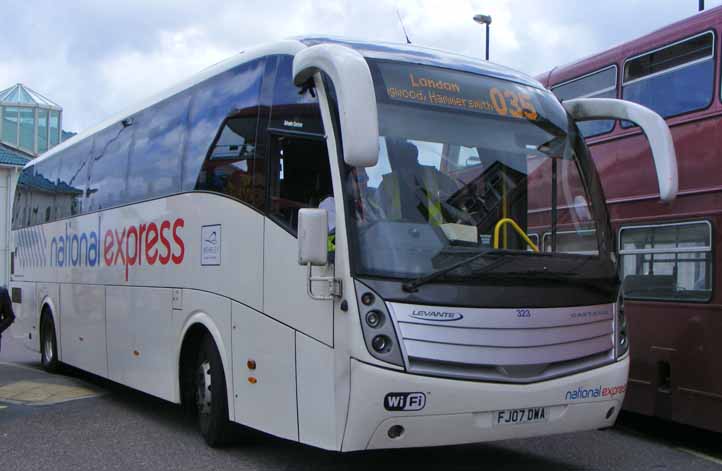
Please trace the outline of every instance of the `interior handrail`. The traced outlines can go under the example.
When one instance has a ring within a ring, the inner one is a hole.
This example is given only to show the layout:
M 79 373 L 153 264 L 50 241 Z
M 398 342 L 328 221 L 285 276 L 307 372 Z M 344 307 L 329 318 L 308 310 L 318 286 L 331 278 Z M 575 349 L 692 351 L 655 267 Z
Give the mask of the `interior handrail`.
M 522 229 L 513 219 L 509 218 L 501 218 L 496 224 L 494 228 L 494 240 L 493 245 L 494 249 L 499 249 L 499 234 L 500 230 L 504 225 L 508 224 L 512 226 L 513 228 L 532 250 L 537 253 L 540 252 L 539 249 Z

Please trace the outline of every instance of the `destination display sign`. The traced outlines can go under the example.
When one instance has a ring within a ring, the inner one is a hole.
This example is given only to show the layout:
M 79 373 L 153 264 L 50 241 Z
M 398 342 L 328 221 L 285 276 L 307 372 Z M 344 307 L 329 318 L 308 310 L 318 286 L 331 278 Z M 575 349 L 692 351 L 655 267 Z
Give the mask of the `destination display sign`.
M 511 82 L 469 73 L 405 63 L 377 62 L 376 66 L 383 84 L 377 84 L 377 94 L 382 91 L 386 98 L 390 100 L 499 116 L 534 121 L 540 119 L 540 101 L 543 97 L 543 92 L 534 88 Z

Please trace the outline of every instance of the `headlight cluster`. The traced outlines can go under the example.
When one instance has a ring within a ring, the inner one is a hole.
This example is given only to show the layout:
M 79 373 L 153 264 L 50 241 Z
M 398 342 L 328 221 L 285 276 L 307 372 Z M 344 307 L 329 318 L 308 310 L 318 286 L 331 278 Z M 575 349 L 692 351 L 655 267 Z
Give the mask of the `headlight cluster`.
M 622 356 L 629 350 L 629 341 L 627 320 L 624 311 L 624 300 L 623 293 L 620 292 L 617 303 L 616 308 L 615 330 L 616 340 L 616 354 L 617 358 Z
M 391 317 L 382 299 L 366 286 L 356 281 L 356 287 L 361 325 L 366 346 L 370 354 L 377 359 L 397 365 L 403 366 L 403 360 Z

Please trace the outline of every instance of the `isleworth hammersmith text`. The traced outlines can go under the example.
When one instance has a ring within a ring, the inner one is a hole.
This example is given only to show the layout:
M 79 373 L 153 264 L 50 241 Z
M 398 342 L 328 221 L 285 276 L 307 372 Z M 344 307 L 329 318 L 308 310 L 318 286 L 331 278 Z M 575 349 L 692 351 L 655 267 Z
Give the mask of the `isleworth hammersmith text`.
M 443 93 L 445 90 L 456 94 L 461 92 L 459 85 L 455 82 L 451 82 L 426 78 L 417 78 L 413 74 L 409 74 L 409 79 L 411 88 L 387 87 L 387 93 L 390 98 L 414 101 L 419 103 L 462 108 L 470 110 L 481 110 L 490 112 L 494 112 L 495 110 L 490 101 L 480 99 L 464 98 L 457 96 L 453 96 Z

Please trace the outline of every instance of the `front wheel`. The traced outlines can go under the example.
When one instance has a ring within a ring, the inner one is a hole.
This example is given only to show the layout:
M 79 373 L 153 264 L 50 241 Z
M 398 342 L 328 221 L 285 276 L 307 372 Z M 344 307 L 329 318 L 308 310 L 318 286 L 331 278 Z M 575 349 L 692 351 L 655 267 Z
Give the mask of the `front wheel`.
M 228 442 L 228 436 L 229 426 L 226 382 L 220 355 L 214 342 L 210 335 L 205 335 L 200 344 L 193 375 L 193 383 L 195 395 L 195 402 L 200 432 L 207 444 L 212 447 L 218 447 Z
M 40 334 L 41 360 L 42 366 L 47 372 L 55 373 L 59 371 L 60 365 L 57 352 L 57 337 L 53 319 L 51 315 L 47 312 L 44 312 L 41 319 Z

